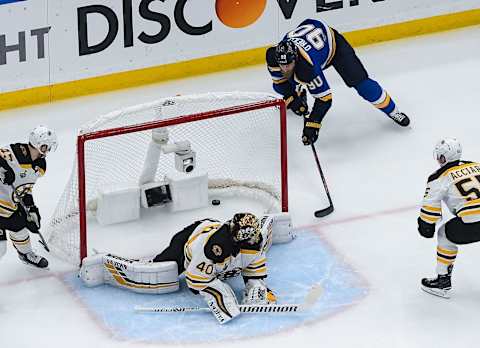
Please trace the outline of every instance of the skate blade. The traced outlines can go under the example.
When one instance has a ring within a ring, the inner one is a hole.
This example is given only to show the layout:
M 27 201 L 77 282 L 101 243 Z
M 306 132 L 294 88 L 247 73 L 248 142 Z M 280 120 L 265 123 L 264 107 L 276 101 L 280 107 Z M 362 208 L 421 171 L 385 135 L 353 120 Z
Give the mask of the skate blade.
M 449 299 L 450 297 L 450 295 L 449 290 L 433 289 L 427 287 L 421 286 L 421 289 L 426 292 L 433 295 L 444 298 Z

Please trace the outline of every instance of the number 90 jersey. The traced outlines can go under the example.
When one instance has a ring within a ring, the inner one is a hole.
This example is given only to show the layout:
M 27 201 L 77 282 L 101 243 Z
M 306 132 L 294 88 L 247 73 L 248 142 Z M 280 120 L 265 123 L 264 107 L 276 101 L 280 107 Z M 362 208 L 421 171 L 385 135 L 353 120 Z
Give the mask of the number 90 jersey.
M 328 25 L 319 20 L 307 19 L 296 28 L 285 35 L 284 39 L 290 39 L 294 42 L 298 49 L 299 61 L 295 68 L 294 81 L 300 84 L 306 85 L 310 93 L 315 98 L 319 98 L 325 101 L 331 100 L 331 93 L 329 85 L 323 72 L 324 69 L 328 68 L 335 53 L 335 39 L 333 31 Z
M 480 163 L 465 161 L 456 161 L 447 164 L 441 168 L 429 177 L 420 213 L 420 218 L 425 222 L 430 224 L 435 223 L 441 219 L 442 215 L 441 201 L 443 200 L 451 212 L 458 217 L 465 223 L 480 222 Z

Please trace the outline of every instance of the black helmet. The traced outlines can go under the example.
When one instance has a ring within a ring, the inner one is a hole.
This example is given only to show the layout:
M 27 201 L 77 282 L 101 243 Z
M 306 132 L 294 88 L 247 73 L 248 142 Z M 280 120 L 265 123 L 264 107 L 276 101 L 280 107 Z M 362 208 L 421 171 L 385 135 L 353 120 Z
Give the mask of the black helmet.
M 289 39 L 286 39 L 282 41 L 276 46 L 275 55 L 278 64 L 280 64 L 284 65 L 289 64 L 295 60 L 297 56 L 297 48 L 293 41 Z

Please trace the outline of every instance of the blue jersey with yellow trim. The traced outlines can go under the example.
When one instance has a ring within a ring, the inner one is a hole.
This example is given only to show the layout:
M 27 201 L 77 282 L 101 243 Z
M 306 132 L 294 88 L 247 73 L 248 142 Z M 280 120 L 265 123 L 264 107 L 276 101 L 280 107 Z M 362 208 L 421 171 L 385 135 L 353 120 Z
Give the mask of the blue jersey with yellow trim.
M 297 86 L 302 85 L 306 86 L 313 97 L 327 101 L 331 99 L 331 90 L 323 71 L 324 69 L 328 68 L 335 53 L 335 39 L 333 31 L 328 25 L 321 21 L 312 19 L 307 19 L 301 23 L 298 27 L 286 34 L 283 39 L 289 39 L 293 41 L 298 49 L 299 56 L 297 60 L 293 76 L 288 79 L 291 83 Z M 279 93 L 284 92 L 277 86 L 281 83 L 287 81 L 278 67 L 269 66 L 269 71 L 274 82 L 273 87 Z

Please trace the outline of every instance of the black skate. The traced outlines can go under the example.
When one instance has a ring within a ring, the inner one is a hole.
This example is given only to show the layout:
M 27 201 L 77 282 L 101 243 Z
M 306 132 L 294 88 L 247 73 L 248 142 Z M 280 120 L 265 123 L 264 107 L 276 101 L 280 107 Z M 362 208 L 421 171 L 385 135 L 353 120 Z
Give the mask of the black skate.
M 37 267 L 35 268 L 45 269 L 48 267 L 48 263 L 47 259 L 38 255 L 33 252 L 30 252 L 25 254 L 18 252 L 18 256 L 21 261 L 27 265 Z
M 423 278 L 421 282 L 421 287 L 425 292 L 441 297 L 446 298 L 450 298 L 451 283 L 451 276 L 448 274 L 444 275 L 439 275 L 435 278 Z
M 409 126 L 410 122 L 410 121 L 409 117 L 405 114 L 397 111 L 398 112 L 394 112 L 388 116 L 394 121 L 394 122 L 403 127 L 405 127 Z

